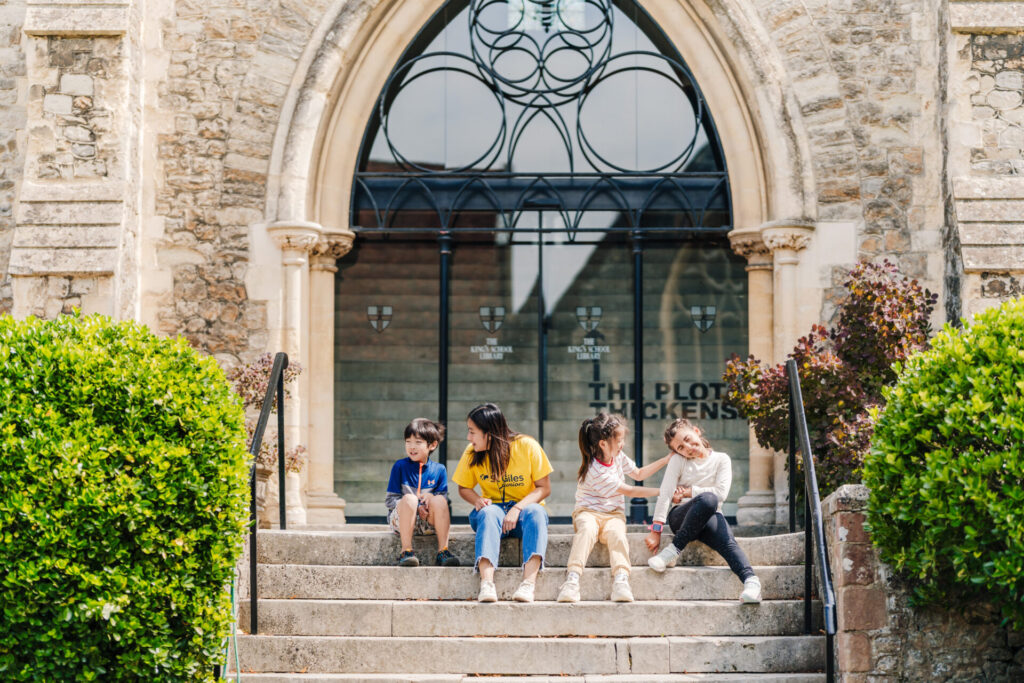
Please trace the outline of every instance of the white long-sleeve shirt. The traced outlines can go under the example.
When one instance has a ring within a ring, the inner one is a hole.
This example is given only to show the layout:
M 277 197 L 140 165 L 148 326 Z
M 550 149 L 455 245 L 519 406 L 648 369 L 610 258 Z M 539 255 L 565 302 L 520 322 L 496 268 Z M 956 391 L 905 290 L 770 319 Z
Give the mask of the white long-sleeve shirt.
M 727 498 L 732 478 L 730 457 L 724 452 L 711 451 L 709 455 L 698 459 L 685 458 L 681 455 L 675 454 L 671 457 L 666 467 L 652 521 L 664 523 L 672 504 L 672 497 L 676 487 L 680 485 L 691 487 L 693 497 L 705 492 L 713 492 L 718 500 L 717 510 L 721 513 L 723 501 Z M 681 503 L 689 502 L 687 497 Z

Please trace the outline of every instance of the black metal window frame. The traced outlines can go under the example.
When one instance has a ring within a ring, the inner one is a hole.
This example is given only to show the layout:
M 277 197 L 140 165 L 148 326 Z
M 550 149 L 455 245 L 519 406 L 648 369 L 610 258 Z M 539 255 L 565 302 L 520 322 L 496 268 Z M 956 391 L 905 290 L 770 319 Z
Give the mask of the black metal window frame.
M 389 141 L 389 149 L 403 167 L 393 171 L 367 171 L 372 143 L 395 97 L 395 83 L 400 83 L 451 16 L 469 7 L 487 6 L 504 0 L 450 0 L 428 21 L 411 42 L 388 79 L 364 133 L 350 199 L 351 226 L 356 233 L 392 240 L 429 235 L 437 240 L 440 265 L 438 372 L 438 418 L 447 428 L 450 351 L 450 298 L 452 261 L 458 238 L 484 234 L 523 235 L 538 247 L 540 294 L 543 298 L 543 235 L 559 234 L 566 242 L 576 242 L 579 234 L 625 233 L 632 252 L 632 275 L 634 346 L 634 456 L 639 467 L 643 465 L 643 274 L 645 245 L 654 241 L 722 240 L 731 228 L 731 195 L 724 155 L 714 122 L 694 77 L 660 27 L 635 0 L 585 0 L 587 4 L 609 10 L 613 5 L 628 14 L 661 52 L 629 51 L 605 60 L 641 56 L 663 60 L 687 87 L 684 91 L 696 113 L 694 140 L 703 129 L 717 171 L 685 171 L 685 154 L 660 169 L 628 170 L 584 152 L 594 169 L 564 173 L 523 173 L 475 169 L 476 163 L 453 169 L 432 169 L 404 159 Z M 545 341 L 545 306 L 540 300 L 538 322 L 538 438 L 543 444 L 543 423 L 546 410 Z M 589 211 L 616 211 L 621 218 L 606 228 L 585 228 L 580 219 Z M 498 225 L 487 227 L 459 225 L 458 216 L 474 211 L 485 211 L 498 217 Z M 607 63 L 599 68 L 591 64 L 590 80 L 575 96 L 585 98 L 596 82 L 630 67 L 608 67 Z M 518 225 L 523 215 L 552 211 L 560 215 L 562 227 L 546 227 L 540 218 L 536 227 Z M 436 226 L 401 226 L 403 211 L 436 214 Z M 633 498 L 630 504 L 630 522 L 639 523 L 649 519 L 646 498 Z M 523 129 L 522 117 L 539 115 L 526 107 L 514 123 L 501 122 L 502 136 Z M 506 83 L 495 85 L 496 74 L 492 73 L 489 87 L 511 89 L 503 94 L 514 101 L 531 95 Z M 666 211 L 686 217 L 685 225 L 664 225 L 657 222 Z M 560 93 L 550 89 L 532 94 L 554 104 Z M 447 445 L 442 441 L 437 455 L 441 464 L 447 464 Z M 456 53 L 431 53 L 462 60 L 466 56 Z M 704 224 L 709 214 L 727 219 Z M 481 72 L 479 62 L 475 71 L 462 70 L 479 79 Z M 359 217 L 371 217 L 371 224 L 362 225 Z M 506 144 L 503 136 L 498 151 Z

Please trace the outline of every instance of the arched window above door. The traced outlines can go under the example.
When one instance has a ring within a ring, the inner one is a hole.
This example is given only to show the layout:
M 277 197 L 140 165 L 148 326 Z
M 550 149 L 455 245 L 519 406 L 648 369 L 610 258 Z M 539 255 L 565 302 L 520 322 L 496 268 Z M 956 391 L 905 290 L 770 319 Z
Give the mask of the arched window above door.
M 579 233 L 642 229 L 646 232 L 724 233 L 731 227 L 729 187 L 722 151 L 710 112 L 687 66 L 653 21 L 634 0 L 450 0 L 421 30 L 389 77 L 366 130 L 353 187 L 351 222 L 357 232 L 408 230 L 560 230 L 574 240 Z M 520 219 L 539 210 L 552 218 L 537 225 Z

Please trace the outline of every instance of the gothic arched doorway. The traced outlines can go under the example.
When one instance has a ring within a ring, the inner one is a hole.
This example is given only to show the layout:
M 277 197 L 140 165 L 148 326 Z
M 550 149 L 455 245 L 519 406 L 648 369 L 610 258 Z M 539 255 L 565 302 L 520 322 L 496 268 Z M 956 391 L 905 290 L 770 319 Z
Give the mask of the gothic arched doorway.
M 688 416 L 704 424 L 716 445 L 733 454 L 735 481 L 746 482 L 747 427 L 722 401 L 721 368 L 727 355 L 747 350 L 747 281 L 744 261 L 731 252 L 726 235 L 732 226 L 728 174 L 712 116 L 686 64 L 647 13 L 632 0 L 451 0 L 419 31 L 388 79 L 366 130 L 352 188 L 351 227 L 358 234 L 353 251 L 338 262 L 335 361 L 337 491 L 347 499 L 349 519 L 378 515 L 388 468 L 400 453 L 401 429 L 415 415 L 437 416 L 449 423 L 454 453 L 461 451 L 464 414 L 480 400 L 498 401 L 516 428 L 540 438 L 556 467 L 550 510 L 556 516 L 570 512 L 577 464 L 576 429 L 582 418 L 604 408 L 627 414 L 634 431 L 633 454 L 640 459 L 664 453 L 660 433 L 671 416 Z

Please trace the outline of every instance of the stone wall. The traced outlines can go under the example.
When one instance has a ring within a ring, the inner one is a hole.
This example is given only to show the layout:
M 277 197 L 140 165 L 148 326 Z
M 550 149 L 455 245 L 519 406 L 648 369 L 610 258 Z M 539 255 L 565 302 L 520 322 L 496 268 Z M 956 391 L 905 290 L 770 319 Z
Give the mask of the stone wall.
M 849 224 L 857 231 L 855 258 L 890 259 L 898 263 L 903 273 L 920 279 L 932 291 L 943 292 L 941 244 L 944 208 L 941 197 L 942 150 L 939 141 L 939 110 L 935 105 L 941 90 L 937 69 L 940 57 L 939 18 L 933 3 L 886 0 L 786 0 L 757 3 L 759 14 L 785 64 L 791 82 L 782 84 L 796 95 L 811 147 L 819 221 Z M 830 317 L 846 268 L 839 268 L 823 275 L 826 283 L 823 319 Z
M 908 592 L 891 568 L 881 562 L 864 526 L 868 494 L 867 487 L 846 485 L 823 500 L 825 532 L 837 595 L 838 634 L 836 639 L 837 679 L 843 683 L 876 683 L 903 681 L 984 681 L 988 683 L 1007 683 L 1024 680 L 1024 635 L 999 626 L 998 610 L 991 605 L 979 604 L 951 609 L 910 607 Z
M 24 164 L 25 126 L 26 121 L 25 102 L 26 83 L 24 78 L 26 71 L 22 25 L 25 13 L 24 1 L 16 0 L 2 0 L 0 4 L 0 314 L 10 312 L 12 305 L 12 291 L 8 266 L 15 225 L 14 218 L 14 208 Z
M 1024 271 L 1024 179 L 1020 178 L 1024 167 L 1024 36 L 1020 31 L 1024 18 L 1017 3 L 993 2 L 964 2 L 950 1 L 950 23 L 953 36 L 949 50 L 949 184 L 952 188 L 955 210 L 950 222 L 962 259 L 962 284 L 963 312 L 967 317 L 1019 294 Z

